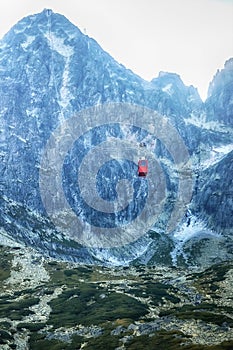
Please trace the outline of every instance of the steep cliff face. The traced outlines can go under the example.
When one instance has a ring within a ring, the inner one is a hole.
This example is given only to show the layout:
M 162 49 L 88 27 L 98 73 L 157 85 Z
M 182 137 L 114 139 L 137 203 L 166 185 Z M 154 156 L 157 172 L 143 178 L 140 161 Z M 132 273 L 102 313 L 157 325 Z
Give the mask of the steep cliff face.
M 160 104 L 163 105 L 163 109 L 166 106 L 165 97 L 167 98 L 167 104 L 171 110 L 166 110 L 164 114 L 171 114 L 180 115 L 184 118 L 188 117 L 193 113 L 197 114 L 201 112 L 202 103 L 201 99 L 198 93 L 197 89 L 192 86 L 185 86 L 180 77 L 180 76 L 174 73 L 160 72 L 158 77 L 153 79 L 151 82 L 158 90 L 165 94 L 162 100 L 160 100 Z
M 133 95 L 137 95 L 134 100 L 137 104 L 143 92 L 143 80 L 135 76 L 117 63 L 106 53 L 99 46 L 95 41 L 85 36 L 64 17 L 45 10 L 40 14 L 28 17 L 19 22 L 4 38 L 2 42 L 1 59 L 1 71 L 0 75 L 1 83 L 1 116 L 2 140 L 1 147 L 5 160 L 7 157 L 7 167 L 3 166 L 3 176 L 11 182 L 4 187 L 4 194 L 12 196 L 17 200 L 37 209 L 40 205 L 36 195 L 38 191 L 38 172 L 40 153 L 51 133 L 64 119 L 71 116 L 79 110 L 100 103 L 110 101 L 133 100 L 130 93 L 134 90 Z
M 203 218 L 207 218 L 209 226 L 214 230 L 232 235 L 233 221 L 233 207 L 232 203 L 233 197 L 233 175 L 232 177 L 233 169 L 233 153 L 231 150 L 222 160 L 203 171 L 201 178 L 201 182 L 199 186 L 199 190 L 195 199 L 197 212 L 202 215 Z
M 217 72 L 209 86 L 208 94 L 208 98 L 205 103 L 206 107 L 207 119 L 209 121 L 217 121 L 222 124 L 226 126 L 233 127 L 233 97 L 232 93 L 233 87 L 233 58 L 231 58 L 225 62 L 224 69 Z
M 204 106 L 195 88 L 185 86 L 177 74 L 161 72 L 157 78 L 147 82 L 115 61 L 109 54 L 103 51 L 96 41 L 85 35 L 64 17 L 49 10 L 43 12 L 23 19 L 12 28 L 1 41 L 0 62 L 0 174 L 1 178 L 0 187 L 1 200 L 0 213 L 0 222 L 6 233 L 17 240 L 33 246 L 55 257 L 89 263 L 98 262 L 124 264 L 141 257 L 141 262 L 147 262 L 151 259 L 156 262 L 171 261 L 167 257 L 175 248 L 172 236 L 164 235 L 168 227 L 174 232 L 188 207 L 211 227 L 230 233 L 230 223 L 223 205 L 214 211 L 215 205 L 208 206 L 215 177 L 220 176 L 217 189 L 212 191 L 220 191 L 224 176 L 228 178 L 222 191 L 227 194 L 232 182 L 225 160 L 210 169 L 206 162 L 214 147 L 227 145 L 227 151 L 231 151 L 232 129 L 222 129 L 216 105 L 224 107 L 224 123 L 229 126 L 231 118 L 232 95 L 229 90 L 232 62 L 226 63 L 225 70 L 215 77 L 210 96 Z M 67 227 L 76 230 L 78 225 L 80 238 L 85 231 L 89 239 L 106 234 L 104 247 L 81 244 L 82 240 L 66 234 Z M 137 160 L 146 156 L 149 160 L 149 176 L 141 180 L 137 174 Z M 154 258 L 159 247 L 164 247 L 164 254 Z M 108 248 L 106 243 L 114 238 L 115 244 Z M 228 195 L 227 202 L 230 214 L 232 206 Z M 135 222 L 133 229 L 126 226 L 131 222 Z M 225 193 L 220 200 L 225 202 Z M 219 92 L 217 100 L 215 90 Z M 200 196 L 200 190 L 206 194 Z M 79 219 L 77 226 L 76 215 Z

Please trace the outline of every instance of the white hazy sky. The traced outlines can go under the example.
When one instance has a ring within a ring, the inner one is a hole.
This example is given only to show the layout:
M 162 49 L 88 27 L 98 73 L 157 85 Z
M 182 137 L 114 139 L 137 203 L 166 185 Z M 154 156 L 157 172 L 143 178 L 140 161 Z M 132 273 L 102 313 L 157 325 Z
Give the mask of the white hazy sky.
M 146 80 L 150 80 L 158 75 L 159 71 L 167 71 L 179 74 L 186 85 L 193 85 L 198 88 L 201 97 L 205 100 L 209 83 L 218 69 L 222 69 L 226 60 L 233 56 L 233 0 L 6 0 L 0 2 L 0 38 L 4 35 L 10 28 L 22 18 L 28 15 L 40 12 L 45 8 L 50 8 L 55 12 L 65 15 L 70 21 L 96 40 L 100 45 L 118 61 Z

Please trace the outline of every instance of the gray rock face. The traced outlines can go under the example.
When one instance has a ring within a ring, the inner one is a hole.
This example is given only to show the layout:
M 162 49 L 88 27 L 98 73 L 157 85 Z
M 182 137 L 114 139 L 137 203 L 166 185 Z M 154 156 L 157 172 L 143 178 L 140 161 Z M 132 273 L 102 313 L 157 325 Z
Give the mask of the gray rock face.
M 232 95 L 233 85 L 233 58 L 231 58 L 225 62 L 224 68 L 220 71 L 218 70 L 212 81 L 209 86 L 208 94 L 208 98 L 205 103 L 207 116 L 207 120 L 212 121 L 217 121 L 222 124 L 228 126 L 233 126 L 233 99 Z
M 64 17 L 49 10 L 45 10 L 41 13 L 24 18 L 7 33 L 0 43 L 0 201 L 0 224 L 11 237 L 32 246 L 54 257 L 88 263 L 125 264 L 135 260 L 145 263 L 151 260 L 155 263 L 171 262 L 170 253 L 174 248 L 173 236 L 163 236 L 169 227 L 173 233 L 184 215 L 184 223 L 194 215 L 211 228 L 228 235 L 231 229 L 232 197 L 229 190 L 232 186 L 232 178 L 230 153 L 232 140 L 232 93 L 229 87 L 232 80 L 232 59 L 227 62 L 223 71 L 218 73 L 211 84 L 208 101 L 204 104 L 193 86 L 186 87 L 177 74 L 163 72 L 150 82 L 145 81 L 117 62 L 107 53 L 103 51 L 96 41 L 85 35 Z M 149 175 L 143 180 L 137 176 L 137 160 L 146 156 L 149 160 Z M 105 234 L 105 244 L 94 246 L 82 243 L 82 232 L 89 232 L 90 240 Z M 116 109 L 98 119 L 96 116 L 100 106 L 107 106 L 115 103 Z M 77 229 L 76 215 L 81 220 L 80 239 L 66 233 L 67 228 Z M 206 162 L 217 146 L 220 150 L 212 168 Z M 108 247 L 107 243 L 113 239 L 113 232 L 121 235 L 114 237 L 115 245 Z M 157 255 L 158 247 L 166 247 L 166 252 Z M 134 229 L 128 229 L 129 222 L 134 222 Z M 146 233 L 153 228 L 153 233 Z
M 205 170 L 202 175 L 202 180 L 199 189 L 199 191 L 195 199 L 196 203 L 196 208 L 203 217 L 208 219 L 209 227 L 220 232 L 228 234 L 233 234 L 232 227 L 233 229 L 233 175 L 232 177 L 233 169 L 233 152 L 230 152 L 229 154 L 216 164 Z

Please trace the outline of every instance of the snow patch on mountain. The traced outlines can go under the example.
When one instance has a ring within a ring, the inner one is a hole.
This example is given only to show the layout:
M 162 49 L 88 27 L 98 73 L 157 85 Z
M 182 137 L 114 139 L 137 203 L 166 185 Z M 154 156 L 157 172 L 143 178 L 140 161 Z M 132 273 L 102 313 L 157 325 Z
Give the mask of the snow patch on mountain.
M 202 116 L 195 114 L 197 113 L 190 113 L 190 117 L 185 118 L 184 120 L 186 125 L 190 124 L 194 125 L 198 127 L 203 127 L 203 126 L 205 123 L 205 117 L 204 115 L 200 115 Z
M 166 94 L 172 95 L 173 93 L 172 84 L 170 83 L 168 84 L 164 87 L 163 86 L 162 91 L 168 93 Z
M 201 168 L 204 169 L 208 168 L 208 167 L 212 166 L 223 159 L 225 156 L 233 150 L 233 142 L 232 144 L 228 144 L 219 146 L 217 147 L 213 147 L 211 151 L 208 154 L 208 158 L 201 164 Z
M 61 109 L 61 122 L 64 118 L 62 110 L 67 109 L 71 101 L 74 97 L 70 92 L 69 88 L 70 78 L 69 71 L 70 73 L 70 66 L 71 58 L 74 53 L 74 48 L 71 46 L 64 43 L 64 39 L 57 36 L 50 30 L 45 33 L 46 40 L 47 38 L 49 45 L 52 51 L 52 60 L 51 65 L 52 63 L 51 78 L 50 85 L 54 83 L 58 99 L 58 103 Z M 65 61 L 65 64 L 62 77 L 62 82 L 61 87 L 58 94 L 58 88 L 56 82 L 56 78 L 54 75 L 54 67 L 55 59 L 53 53 L 53 50 L 63 57 Z
M 2 227 L 0 230 L 0 244 L 9 247 L 25 247 L 25 244 L 22 242 L 16 242 Z M 10 219 L 9 222 L 10 224 Z
M 40 112 L 39 108 L 33 108 L 31 109 L 26 109 L 26 113 L 28 117 L 37 117 L 37 114 L 38 116 Z
M 92 255 L 100 261 L 109 265 L 116 266 L 120 266 L 124 265 L 126 266 L 136 259 L 146 254 L 149 248 L 153 241 L 154 240 L 150 239 L 147 235 L 144 238 L 140 240 L 140 244 L 134 243 L 129 247 L 125 247 L 125 252 L 121 254 L 121 259 L 119 259 L 119 252 L 116 248 L 116 250 L 102 249 L 91 249 L 90 251 Z M 138 247 L 135 250 L 134 245 Z
M 221 235 L 207 228 L 206 224 L 201 220 L 196 217 L 196 216 L 189 214 L 186 221 L 175 231 L 173 235 L 173 239 L 175 243 L 175 245 L 174 249 L 170 253 L 172 260 L 173 265 L 175 266 L 177 265 L 177 261 L 179 256 L 182 256 L 187 263 L 187 256 L 183 249 L 186 242 L 194 238 L 196 239 L 200 239 L 204 237 L 212 236 L 216 237 L 220 237 Z
M 29 46 L 30 46 L 35 39 L 35 36 L 32 36 L 28 35 L 25 42 L 21 44 L 21 47 L 26 50 L 28 47 Z
M 65 67 L 63 72 L 62 81 L 62 86 L 60 90 L 60 94 L 61 100 L 59 103 L 61 107 L 65 109 L 69 104 L 71 99 L 75 97 L 70 93 L 68 86 L 70 81 L 69 72 L 70 59 L 68 58 L 65 63 Z
M 71 46 L 64 44 L 64 39 L 56 36 L 55 34 L 50 31 L 49 31 L 45 33 L 45 36 L 48 41 L 49 45 L 51 49 L 57 52 L 61 55 L 67 58 L 73 55 L 74 51 L 74 48 Z

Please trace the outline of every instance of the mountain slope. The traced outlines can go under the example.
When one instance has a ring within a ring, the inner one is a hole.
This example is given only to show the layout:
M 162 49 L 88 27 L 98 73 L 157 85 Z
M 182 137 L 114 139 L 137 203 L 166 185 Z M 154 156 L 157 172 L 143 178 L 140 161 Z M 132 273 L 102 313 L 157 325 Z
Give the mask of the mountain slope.
M 233 207 L 232 203 L 233 195 L 233 150 L 223 158 L 223 159 L 214 165 L 208 168 L 204 171 L 198 193 L 195 199 L 197 203 L 197 209 L 199 213 L 201 213 L 203 218 L 208 218 L 209 226 L 213 229 L 223 233 L 233 234 L 232 227 L 233 229 Z
M 210 176 L 200 170 L 214 146 L 230 145 L 233 131 L 229 128 L 231 117 L 231 96 L 228 88 L 231 75 L 231 60 L 221 74 L 225 79 L 215 78 L 218 88 L 212 83 L 211 95 L 204 105 L 195 88 L 185 86 L 177 74 L 163 72 L 151 82 L 147 82 L 117 62 L 92 39 L 85 35 L 64 17 L 46 9 L 41 13 L 24 18 L 7 33 L 1 42 L 0 55 L 0 164 L 1 226 L 16 240 L 33 246 L 51 256 L 64 259 L 90 263 L 100 263 L 126 264 L 141 257 L 143 262 L 148 262 L 160 245 L 168 247 L 165 258 L 158 258 L 155 262 L 162 263 L 174 248 L 171 235 L 168 239 L 163 235 L 177 210 L 177 225 L 185 213 L 189 206 L 189 201 L 183 200 L 186 192 L 193 190 L 192 212 L 202 219 L 204 215 L 210 226 L 220 230 L 229 227 L 228 216 L 223 213 L 220 223 L 215 217 L 226 208 L 221 206 L 216 214 L 203 201 L 212 190 L 209 180 L 223 172 L 226 177 L 227 167 L 224 162 L 213 168 Z M 72 222 L 74 214 L 97 236 L 103 231 L 111 237 L 111 229 L 120 228 L 122 243 L 127 236 L 127 243 L 109 248 L 80 246 L 80 241 L 66 236 L 66 227 L 72 226 L 76 229 L 76 224 Z M 145 154 L 151 160 L 149 176 L 154 180 L 139 179 L 137 175 L 137 160 Z M 61 196 L 66 209 L 51 217 L 44 200 L 47 195 L 50 208 L 55 209 Z M 217 104 L 223 106 L 227 128 L 223 128 L 216 108 Z M 46 178 L 46 170 L 50 176 L 50 186 L 41 191 L 41 173 Z M 155 193 L 147 217 L 143 214 L 151 192 Z M 223 189 L 226 193 L 231 185 L 231 175 L 227 173 L 228 178 Z M 156 209 L 156 204 L 162 211 L 154 221 L 151 213 Z M 146 222 L 151 222 L 154 233 L 146 233 Z M 103 105 L 101 122 L 94 118 Z M 133 232 L 126 225 L 131 221 L 137 222 Z M 54 217 L 63 225 L 64 230 L 58 230 Z M 46 157 L 50 155 L 51 168 L 46 168 Z M 99 203 L 106 205 L 104 210 L 95 210 Z M 189 165 L 182 172 L 179 168 L 182 162 Z M 88 173 L 80 171 L 84 163 Z M 233 204 L 227 200 L 230 212 Z M 119 191 L 118 184 L 123 184 L 123 190 Z M 216 88 L 219 95 L 216 101 Z M 205 195 L 200 195 L 200 191 L 204 191 Z M 141 148 L 142 143 L 147 147 Z

